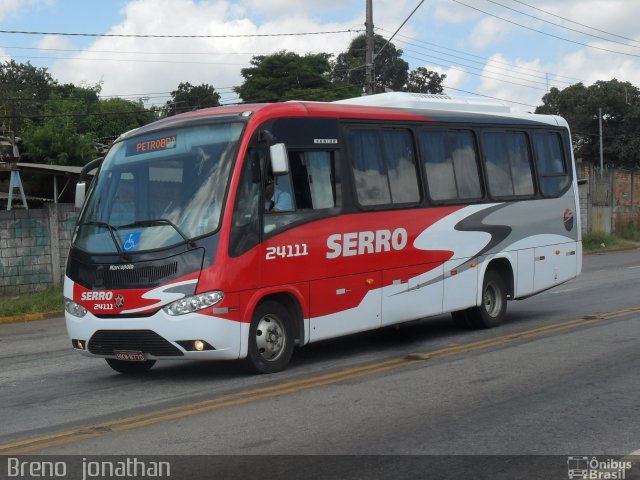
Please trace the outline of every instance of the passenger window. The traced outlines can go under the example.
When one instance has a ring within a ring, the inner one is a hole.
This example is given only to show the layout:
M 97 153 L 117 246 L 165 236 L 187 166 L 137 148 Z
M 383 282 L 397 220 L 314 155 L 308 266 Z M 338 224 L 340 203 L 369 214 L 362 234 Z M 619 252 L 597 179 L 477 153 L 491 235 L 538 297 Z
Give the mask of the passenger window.
M 490 194 L 497 198 L 520 196 L 529 196 L 535 194 L 528 145 L 526 134 L 522 132 L 488 132 L 483 135 L 484 144 L 485 162 L 487 173 Z
M 453 131 L 435 130 L 426 128 L 420 132 L 420 139 L 424 155 L 424 161 L 430 197 L 436 201 L 480 199 L 482 195 L 474 137 L 471 131 Z
M 561 135 L 553 132 L 545 132 L 534 134 L 535 155 L 539 181 L 541 190 L 544 196 L 551 197 L 556 197 L 565 189 L 569 182 L 567 163 L 563 152 Z
M 412 137 L 408 130 L 399 130 L 359 129 L 349 131 L 348 138 L 358 203 L 363 206 L 415 203 L 420 202 L 420 192 L 418 180 L 418 175 Z
M 293 150 L 288 152 L 290 173 L 286 175 L 271 177 L 268 172 L 264 189 L 264 197 L 265 201 L 264 232 L 268 233 L 285 225 L 314 216 L 325 215 L 321 212 L 339 206 L 339 184 L 337 173 L 335 154 L 330 151 L 299 151 Z

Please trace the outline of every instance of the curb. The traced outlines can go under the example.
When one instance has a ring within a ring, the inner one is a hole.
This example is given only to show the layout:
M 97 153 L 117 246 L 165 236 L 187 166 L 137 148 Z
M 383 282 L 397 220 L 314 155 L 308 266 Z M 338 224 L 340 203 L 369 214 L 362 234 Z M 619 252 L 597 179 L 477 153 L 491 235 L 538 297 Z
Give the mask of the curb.
M 42 313 L 35 313 L 11 316 L 0 317 L 0 324 L 7 324 L 24 322 L 33 321 L 43 320 L 53 315 L 61 314 L 63 312 L 50 312 L 46 314 Z

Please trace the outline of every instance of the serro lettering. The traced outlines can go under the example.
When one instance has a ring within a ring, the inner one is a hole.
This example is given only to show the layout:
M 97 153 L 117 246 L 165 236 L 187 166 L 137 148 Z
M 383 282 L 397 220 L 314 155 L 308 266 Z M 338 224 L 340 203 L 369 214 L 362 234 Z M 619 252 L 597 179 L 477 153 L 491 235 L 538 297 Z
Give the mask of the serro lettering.
M 403 228 L 397 228 L 393 231 L 386 229 L 372 231 L 352 232 L 341 234 L 332 234 L 327 239 L 327 247 L 329 251 L 326 254 L 326 258 L 330 259 L 334 258 L 377 253 L 404 249 L 408 240 L 408 232 Z
M 113 292 L 109 291 L 89 291 L 85 292 L 82 292 L 81 296 L 81 300 L 86 301 L 108 301 L 112 300 L 113 296 Z

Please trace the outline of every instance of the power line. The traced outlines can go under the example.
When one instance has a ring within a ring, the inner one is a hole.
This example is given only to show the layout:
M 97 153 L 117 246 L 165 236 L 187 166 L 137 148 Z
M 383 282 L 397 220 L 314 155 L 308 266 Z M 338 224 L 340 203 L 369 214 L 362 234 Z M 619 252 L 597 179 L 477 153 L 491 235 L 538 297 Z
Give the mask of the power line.
M 410 52 L 425 56 L 424 61 L 430 61 L 426 58 L 433 58 L 437 60 L 442 60 L 450 62 L 450 64 L 455 66 L 458 65 L 467 68 L 479 70 L 490 73 L 495 73 L 506 77 L 538 84 L 545 86 L 547 86 L 546 77 L 528 74 L 525 72 L 520 73 L 512 71 L 515 69 L 522 70 L 527 70 L 525 68 L 514 66 L 510 69 L 493 65 L 491 60 L 488 60 L 486 64 L 481 62 L 462 58 L 466 61 L 484 65 L 483 68 L 467 64 L 457 61 L 451 61 L 449 59 L 414 51 L 403 47 L 403 52 Z M 555 82 L 570 85 L 573 83 L 559 80 L 555 80 Z M 518 75 L 509 74 L 504 72 L 518 73 Z M 439 63 L 438 66 L 446 67 Z
M 534 69 L 527 67 L 522 67 L 514 64 L 493 59 L 470 53 L 460 50 L 453 49 L 445 46 L 430 42 L 423 41 L 415 38 L 403 35 L 398 35 L 398 37 L 409 40 L 416 43 L 436 47 L 445 51 L 443 52 L 435 51 L 438 53 L 442 53 L 446 55 L 450 55 L 456 58 L 461 58 L 446 52 L 448 51 L 453 52 L 470 57 L 479 59 L 486 63 L 490 61 L 496 64 L 504 65 L 510 69 L 518 68 L 541 74 L 541 78 L 546 78 L 547 73 L 551 73 L 556 78 L 564 78 L 568 80 L 574 80 L 580 82 L 584 80 L 575 77 L 563 76 L 553 72 L 548 72 Z M 388 32 L 390 31 L 383 28 L 378 29 L 382 31 Z M 426 49 L 430 50 L 430 48 L 424 47 L 419 47 Z M 406 41 L 404 42 L 411 45 L 411 43 Z M 561 82 L 564 83 L 572 83 L 570 82 Z
M 170 52 L 164 51 L 160 52 L 148 51 L 125 51 L 103 50 L 72 49 L 50 48 L 31 47 L 11 46 L 4 46 L 0 45 L 0 48 L 7 49 L 29 50 L 63 52 L 77 52 L 106 53 L 129 54 L 152 55 L 160 55 L 164 56 L 171 55 L 205 55 L 209 56 L 232 55 L 250 55 L 254 56 L 269 55 L 274 52 L 196 52 L 192 51 L 186 52 Z M 328 52 L 320 51 L 294 52 L 292 53 L 305 54 L 312 54 L 327 53 L 331 54 L 342 53 L 337 51 Z
M 34 31 L 4 30 L 0 30 L 0 33 L 31 35 L 47 35 L 70 36 L 99 37 L 136 38 L 242 38 L 265 37 L 298 36 L 323 35 L 331 34 L 354 33 L 361 32 L 362 29 L 355 30 L 351 29 L 345 30 L 326 31 L 310 32 L 286 33 L 243 34 L 207 35 L 192 35 L 146 34 L 115 34 L 93 33 L 48 32 Z
M 503 21 L 526 29 L 532 31 L 567 42 L 583 46 L 589 48 L 616 54 L 640 58 L 640 54 L 635 54 L 608 49 L 591 45 L 585 43 L 572 40 L 527 26 L 504 18 L 486 11 L 469 5 L 459 0 L 450 0 L 454 2 L 492 17 L 499 19 Z
M 147 63 L 183 64 L 210 65 L 225 65 L 234 66 L 247 67 L 251 64 L 245 63 L 213 62 L 196 61 L 178 60 L 179 61 L 171 60 L 160 60 L 138 59 L 106 58 L 86 58 L 82 57 L 67 58 L 61 57 L 39 56 L 12 55 L 12 58 L 43 59 L 50 60 L 73 61 L 101 61 L 124 62 Z
M 519 0 L 511 0 L 517 3 L 521 4 L 534 10 L 539 11 L 545 14 L 567 21 L 571 23 L 591 29 L 612 36 L 626 40 L 636 43 L 640 43 L 635 39 L 623 36 L 610 32 L 593 27 L 570 19 L 547 11 L 533 6 L 529 4 Z
M 595 38 L 601 40 L 633 48 L 640 48 L 640 47 L 617 41 L 609 39 L 604 37 L 568 27 L 551 21 L 542 19 L 536 16 L 529 14 L 517 9 L 508 6 L 498 2 L 494 0 L 485 0 L 489 2 L 507 9 L 517 13 L 554 26 L 577 33 Z

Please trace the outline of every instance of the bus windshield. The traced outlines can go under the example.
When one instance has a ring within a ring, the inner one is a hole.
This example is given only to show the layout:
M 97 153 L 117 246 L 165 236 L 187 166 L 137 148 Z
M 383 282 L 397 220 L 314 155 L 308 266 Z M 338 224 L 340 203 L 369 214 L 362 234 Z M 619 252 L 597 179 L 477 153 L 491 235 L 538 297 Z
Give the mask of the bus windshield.
M 226 123 L 167 130 L 130 138 L 113 145 L 106 157 L 78 224 L 74 239 L 75 246 L 92 253 L 129 253 L 173 246 L 216 231 L 220 223 L 224 198 L 243 126 L 241 123 Z

